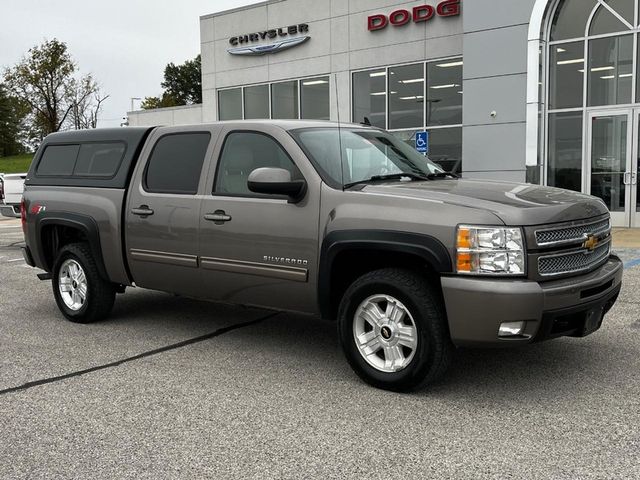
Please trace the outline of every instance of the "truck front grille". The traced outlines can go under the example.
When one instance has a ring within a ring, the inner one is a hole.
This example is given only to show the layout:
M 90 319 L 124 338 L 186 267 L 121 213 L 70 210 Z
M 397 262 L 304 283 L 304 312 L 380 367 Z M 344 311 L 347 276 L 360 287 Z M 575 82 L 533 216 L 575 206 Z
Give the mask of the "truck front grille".
M 611 242 L 609 238 L 592 250 L 585 248 L 577 250 L 572 250 L 567 252 L 541 256 L 538 259 L 538 271 L 541 276 L 545 277 L 576 273 L 591 270 L 596 268 L 605 262 L 610 257 Z
M 611 231 L 610 220 L 606 219 L 591 223 L 581 225 L 558 228 L 541 230 L 535 232 L 536 243 L 540 247 L 547 247 L 565 244 L 576 243 L 586 240 L 591 235 L 601 236 L 607 234 Z

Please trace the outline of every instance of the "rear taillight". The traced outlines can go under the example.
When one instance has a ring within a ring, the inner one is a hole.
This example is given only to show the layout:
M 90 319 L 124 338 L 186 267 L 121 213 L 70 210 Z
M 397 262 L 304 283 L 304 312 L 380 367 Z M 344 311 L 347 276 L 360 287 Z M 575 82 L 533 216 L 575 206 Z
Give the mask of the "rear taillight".
M 26 206 L 24 198 L 22 198 L 21 201 L 20 206 L 21 220 L 23 232 L 26 234 L 27 221 L 27 217 Z

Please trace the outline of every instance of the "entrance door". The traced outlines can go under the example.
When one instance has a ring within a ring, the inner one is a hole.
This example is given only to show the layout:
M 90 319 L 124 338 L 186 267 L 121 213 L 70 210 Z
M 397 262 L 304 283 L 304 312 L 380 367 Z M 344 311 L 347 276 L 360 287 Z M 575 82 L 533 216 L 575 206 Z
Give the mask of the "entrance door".
M 640 150 L 640 109 L 636 109 L 634 112 L 634 118 L 635 122 L 633 142 L 634 150 L 633 152 L 631 168 L 627 175 L 626 179 L 627 183 L 631 185 L 631 200 L 630 213 L 631 219 L 630 226 L 634 228 L 640 228 Z
M 640 226 L 638 219 L 638 199 L 637 192 L 638 164 L 640 132 L 640 110 L 625 110 L 592 112 L 589 117 L 588 155 L 585 167 L 585 191 L 602 199 L 611 212 L 613 226 L 624 227 Z

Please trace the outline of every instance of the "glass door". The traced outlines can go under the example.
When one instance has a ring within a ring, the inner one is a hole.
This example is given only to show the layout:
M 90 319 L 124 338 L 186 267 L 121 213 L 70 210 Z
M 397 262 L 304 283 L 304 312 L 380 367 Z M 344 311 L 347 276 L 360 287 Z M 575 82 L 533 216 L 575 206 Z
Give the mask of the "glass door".
M 635 122 L 633 143 L 634 149 L 631 161 L 631 167 L 626 177 L 625 181 L 629 184 L 631 192 L 630 199 L 630 214 L 631 220 L 629 225 L 633 228 L 640 228 L 640 189 L 639 185 L 640 181 L 640 109 L 634 109 L 634 118 Z
M 631 166 L 638 162 L 631 160 L 638 155 L 632 155 L 632 142 L 638 135 L 633 129 L 634 117 L 640 119 L 640 112 L 635 117 L 632 110 L 627 110 L 592 112 L 589 117 L 588 155 L 585 167 L 585 191 L 602 199 L 610 210 L 614 227 L 629 227 L 632 223 L 631 207 L 632 203 Z M 634 212 L 636 212 L 636 198 L 633 198 Z M 637 150 L 637 139 L 635 145 Z

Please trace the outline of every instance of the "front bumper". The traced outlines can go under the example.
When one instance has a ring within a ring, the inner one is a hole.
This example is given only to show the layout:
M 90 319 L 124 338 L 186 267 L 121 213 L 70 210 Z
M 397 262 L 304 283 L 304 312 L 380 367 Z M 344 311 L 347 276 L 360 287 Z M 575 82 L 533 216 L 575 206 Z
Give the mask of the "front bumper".
M 599 328 L 604 314 L 613 306 L 621 289 L 623 265 L 619 258 L 612 255 L 606 264 L 594 271 L 584 275 L 541 283 L 526 280 L 473 278 L 456 276 L 442 277 L 441 281 L 452 341 L 456 346 L 506 346 L 531 343 L 561 336 L 586 336 Z M 511 338 L 498 338 L 498 331 L 501 323 L 525 321 L 526 326 L 522 336 Z

